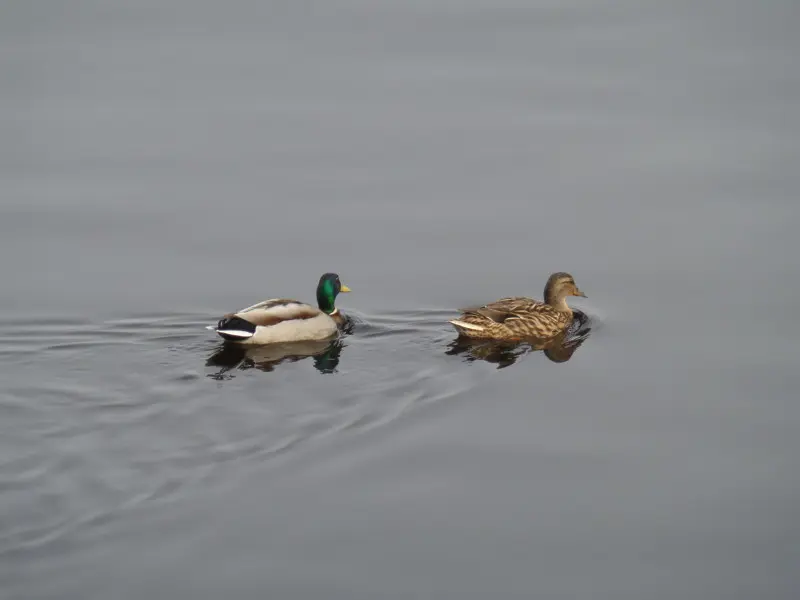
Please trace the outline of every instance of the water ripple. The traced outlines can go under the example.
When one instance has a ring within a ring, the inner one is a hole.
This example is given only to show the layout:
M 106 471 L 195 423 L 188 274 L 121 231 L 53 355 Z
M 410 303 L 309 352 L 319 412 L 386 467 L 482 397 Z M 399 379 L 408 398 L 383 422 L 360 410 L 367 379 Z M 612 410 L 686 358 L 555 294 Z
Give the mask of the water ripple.
M 124 512 L 144 504 L 167 502 L 198 487 L 215 486 L 230 478 L 244 476 L 249 468 L 314 443 L 391 425 L 420 407 L 453 398 L 479 384 L 489 371 L 453 358 L 448 350 L 455 334 L 447 322 L 453 312 L 435 309 L 372 315 L 353 312 L 345 336 L 333 343 L 300 348 L 239 350 L 230 352 L 204 328 L 208 316 L 185 314 L 146 315 L 98 323 L 61 319 L 7 320 L 0 323 L 0 357 L 13 367 L 0 400 L 0 432 L 13 450 L 0 461 L 0 514 L 15 514 L 15 523 L 0 527 L 0 556 L 23 558 L 32 552 L 52 551 L 86 536 L 97 535 Z

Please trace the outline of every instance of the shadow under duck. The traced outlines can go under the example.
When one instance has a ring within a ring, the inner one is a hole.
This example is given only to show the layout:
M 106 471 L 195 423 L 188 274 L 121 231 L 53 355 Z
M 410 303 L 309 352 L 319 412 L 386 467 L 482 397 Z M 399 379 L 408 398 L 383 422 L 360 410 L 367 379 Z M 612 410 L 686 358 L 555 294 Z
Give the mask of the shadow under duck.
M 568 296 L 586 297 L 576 285 L 573 276 L 564 272 L 557 272 L 550 276 L 545 287 L 543 303 L 526 297 L 509 297 L 478 307 L 461 309 L 462 316 L 450 321 L 461 336 L 476 339 L 487 339 L 516 341 L 529 338 L 549 338 L 557 335 L 567 328 L 573 320 L 573 313 L 565 301 Z
M 346 323 L 346 317 L 335 307 L 335 299 L 339 293 L 350 292 L 349 288 L 341 283 L 339 276 L 333 272 L 321 275 L 317 288 L 317 307 L 291 299 L 270 299 L 233 313 L 223 316 L 218 323 L 207 328 L 214 331 L 224 340 L 239 344 L 264 344 L 324 340 L 330 339 L 338 335 L 339 328 Z
M 206 366 L 219 368 L 218 372 L 208 376 L 215 379 L 226 379 L 231 377 L 230 372 L 254 368 L 264 372 L 272 372 L 279 364 L 296 362 L 313 357 L 313 366 L 322 374 L 335 372 L 339 362 L 340 355 L 344 346 L 341 339 L 331 339 L 256 345 L 223 343 L 206 361 Z

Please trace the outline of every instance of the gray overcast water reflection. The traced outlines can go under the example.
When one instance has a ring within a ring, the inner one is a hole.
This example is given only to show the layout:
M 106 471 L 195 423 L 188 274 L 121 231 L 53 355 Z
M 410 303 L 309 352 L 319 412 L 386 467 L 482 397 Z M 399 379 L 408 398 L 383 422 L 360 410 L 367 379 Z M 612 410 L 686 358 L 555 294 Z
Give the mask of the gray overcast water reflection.
M 165 0 L 130 3 L 50 1 L 8 3 L 0 20 L 0 275 L 0 597 L 17 599 L 270 598 L 310 600 L 580 598 L 605 599 L 794 599 L 800 588 L 798 341 L 800 149 L 797 2 L 484 1 L 204 2 Z M 570 270 L 589 297 L 573 303 L 587 314 L 590 336 L 564 354 L 457 348 L 448 321 L 457 307 L 517 294 L 539 296 L 548 273 Z M 292 358 L 268 352 L 226 353 L 205 326 L 223 313 L 275 295 L 313 300 L 317 278 L 332 269 L 355 291 L 339 299 L 354 328 L 341 344 Z

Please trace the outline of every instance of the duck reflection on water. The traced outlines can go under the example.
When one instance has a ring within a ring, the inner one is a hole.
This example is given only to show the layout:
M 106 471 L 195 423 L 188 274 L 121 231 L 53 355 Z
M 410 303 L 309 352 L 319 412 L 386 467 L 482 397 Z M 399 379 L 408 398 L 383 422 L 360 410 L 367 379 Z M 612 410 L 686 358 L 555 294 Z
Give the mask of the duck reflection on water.
M 446 354 L 454 356 L 459 355 L 463 356 L 466 363 L 481 360 L 497 365 L 498 369 L 504 368 L 513 364 L 521 357 L 533 352 L 540 351 L 552 362 L 561 363 L 569 361 L 576 350 L 581 346 L 591 333 L 591 326 L 589 318 L 581 311 L 573 310 L 573 323 L 557 336 L 546 339 L 530 338 L 520 342 L 469 339 L 461 336 L 449 344 Z
M 324 375 L 336 372 L 344 345 L 341 339 L 330 341 L 312 341 L 296 342 L 258 346 L 246 346 L 230 344 L 223 344 L 208 358 L 206 365 L 210 367 L 220 367 L 219 371 L 208 376 L 212 378 L 222 380 L 232 377 L 232 372 L 250 369 L 257 369 L 264 372 L 272 372 L 280 364 L 292 363 L 311 358 L 315 369 Z

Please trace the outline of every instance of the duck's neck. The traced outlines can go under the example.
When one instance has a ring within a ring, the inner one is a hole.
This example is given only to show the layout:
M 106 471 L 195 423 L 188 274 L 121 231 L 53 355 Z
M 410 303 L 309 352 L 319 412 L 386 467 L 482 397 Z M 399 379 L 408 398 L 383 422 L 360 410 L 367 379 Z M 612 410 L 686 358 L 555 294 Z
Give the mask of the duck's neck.
M 565 296 L 560 296 L 553 293 L 549 290 L 546 290 L 545 295 L 545 302 L 559 312 L 563 312 L 567 313 L 572 314 L 572 310 L 570 308 L 567 304 Z
M 327 292 L 327 290 L 322 289 L 318 289 L 317 294 L 318 308 L 323 312 L 330 315 L 334 313 L 336 309 L 332 295 Z

